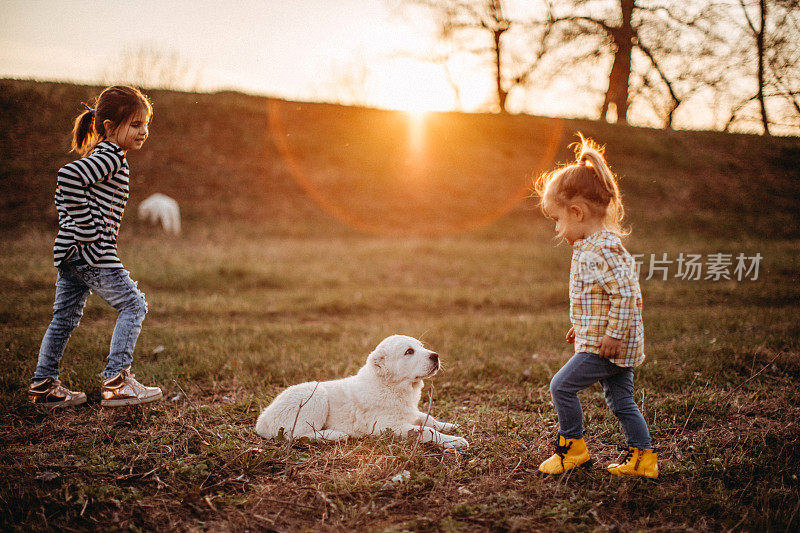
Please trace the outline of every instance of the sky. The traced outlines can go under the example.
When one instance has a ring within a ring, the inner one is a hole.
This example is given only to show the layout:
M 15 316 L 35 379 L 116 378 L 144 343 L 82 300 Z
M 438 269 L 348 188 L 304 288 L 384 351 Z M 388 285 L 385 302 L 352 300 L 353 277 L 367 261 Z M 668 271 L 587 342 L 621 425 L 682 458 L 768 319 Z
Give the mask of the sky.
M 419 95 L 431 90 L 431 77 L 438 78 L 438 104 L 428 101 L 433 106 L 444 107 L 450 91 L 440 73 L 432 73 L 432 66 L 399 56 L 422 53 L 434 37 L 427 29 L 392 11 L 389 4 L 381 0 L 245 0 L 226 2 L 200 0 L 142 1 L 105 0 L 101 2 L 84 0 L 1 0 L 0 5 L 0 76 L 95 83 L 119 61 L 123 50 L 137 49 L 143 45 L 179 55 L 200 81 L 200 89 L 234 88 L 261 94 L 301 99 L 320 97 L 339 79 L 363 59 L 380 65 L 372 76 L 378 85 L 370 87 L 379 105 L 404 107 L 402 92 Z
M 295 100 L 329 101 L 415 111 L 432 110 L 485 110 L 487 102 L 493 102 L 493 79 L 491 69 L 466 63 L 450 73 L 460 88 L 460 106 L 443 66 L 416 59 L 437 48 L 436 29 L 432 21 L 393 9 L 401 0 L 173 0 L 0 0 L 0 77 L 64 81 L 97 84 L 126 82 L 117 77 L 124 52 L 146 47 L 167 54 L 176 54 L 189 72 L 185 89 L 209 91 L 228 89 Z M 552 116 L 597 118 L 601 94 L 582 91 L 575 80 L 566 78 L 544 88 L 510 95 L 509 110 Z M 683 127 L 708 127 L 719 120 L 710 114 L 710 105 L 682 105 L 677 119 Z M 518 18 L 541 4 L 531 0 L 507 0 L 508 15 Z M 640 125 L 659 125 L 631 116 Z M 361 90 L 343 90 L 348 83 Z
M 392 8 L 399 0 L 242 0 L 227 2 L 200 0 L 99 1 L 79 0 L 0 0 L 0 77 L 59 80 L 101 84 L 106 81 L 125 51 L 144 47 L 177 54 L 199 84 L 187 88 L 204 90 L 235 89 L 253 93 L 302 100 L 346 101 L 349 94 L 335 94 L 344 80 L 363 85 L 368 105 L 409 110 L 453 110 L 456 106 L 455 94 L 442 67 L 417 59 L 436 47 L 434 24 Z M 493 98 L 492 71 L 473 67 L 454 74 L 459 77 L 461 110 L 476 110 Z M 548 106 L 550 115 L 575 115 L 576 104 L 561 97 Z M 359 78 L 362 63 L 368 65 L 368 76 Z

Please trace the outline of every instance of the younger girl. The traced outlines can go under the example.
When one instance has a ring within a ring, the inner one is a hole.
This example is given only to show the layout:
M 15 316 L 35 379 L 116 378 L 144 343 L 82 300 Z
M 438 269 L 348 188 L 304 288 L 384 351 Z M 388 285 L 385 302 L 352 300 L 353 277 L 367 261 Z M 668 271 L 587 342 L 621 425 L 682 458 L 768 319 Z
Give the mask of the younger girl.
M 554 455 L 540 465 L 539 470 L 547 474 L 559 474 L 589 460 L 589 454 L 583 438 L 583 413 L 576 393 L 599 381 L 603 387 L 606 403 L 622 424 L 629 450 L 622 462 L 608 465 L 611 474 L 656 478 L 658 474 L 656 455 L 652 448 L 648 427 L 633 399 L 633 369 L 644 361 L 644 334 L 642 318 L 642 297 L 631 256 L 621 243 L 620 236 L 625 234 L 621 227 L 624 211 L 616 178 L 607 165 L 600 147 L 581 136 L 576 163 L 543 175 L 537 180 L 536 187 L 544 214 L 554 220 L 556 233 L 573 246 L 569 288 L 571 328 L 566 336 L 567 342 L 575 344 L 575 354 L 550 381 L 551 395 L 558 415 L 559 433 Z
M 86 110 L 74 121 L 72 149 L 85 157 L 66 165 L 58 171 L 55 200 L 60 226 L 54 247 L 54 264 L 58 268 L 53 318 L 41 344 L 37 367 L 27 394 L 32 403 L 50 406 L 78 405 L 86 402 L 85 393 L 71 391 L 62 386 L 58 378 L 60 361 L 71 333 L 80 320 L 88 296 L 92 290 L 120 313 L 113 334 L 101 389 L 101 405 L 109 407 L 144 403 L 162 399 L 161 388 L 142 386 L 130 372 L 133 352 L 147 308 L 144 296 L 118 258 L 116 241 L 125 206 L 129 196 L 129 168 L 125 157 L 126 151 L 140 149 L 148 136 L 152 109 L 149 100 L 137 89 L 125 86 L 107 87 L 99 96 L 94 109 L 84 104 Z

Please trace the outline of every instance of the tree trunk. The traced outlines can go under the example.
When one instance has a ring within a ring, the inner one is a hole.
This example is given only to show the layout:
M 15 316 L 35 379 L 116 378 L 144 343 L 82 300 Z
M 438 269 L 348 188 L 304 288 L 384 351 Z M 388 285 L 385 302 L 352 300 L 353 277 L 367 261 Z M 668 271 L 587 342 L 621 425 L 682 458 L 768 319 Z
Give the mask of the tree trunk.
M 664 129 L 668 130 L 672 130 L 672 125 L 674 114 L 679 104 L 673 101 L 669 111 L 665 120 Z
M 620 6 L 622 14 L 622 22 L 620 26 L 612 29 L 611 36 L 615 47 L 613 64 L 609 76 L 609 84 L 601 110 L 601 120 L 606 120 L 610 104 L 615 104 L 617 115 L 617 122 L 627 122 L 629 80 L 631 69 L 631 60 L 634 32 L 632 26 L 632 15 L 636 0 L 620 0 Z
M 503 89 L 501 73 L 501 54 L 500 41 L 502 34 L 507 30 L 503 29 L 494 30 L 494 41 L 495 63 L 496 71 L 495 73 L 496 89 L 500 111 L 502 113 L 506 113 L 506 100 L 509 93 Z
M 756 34 L 756 40 L 758 55 L 758 99 L 761 109 L 761 117 L 765 136 L 770 136 L 769 125 L 764 95 L 764 85 L 765 69 L 764 64 L 765 56 L 764 41 L 766 30 L 766 10 L 767 12 L 766 0 L 760 0 L 760 27 Z

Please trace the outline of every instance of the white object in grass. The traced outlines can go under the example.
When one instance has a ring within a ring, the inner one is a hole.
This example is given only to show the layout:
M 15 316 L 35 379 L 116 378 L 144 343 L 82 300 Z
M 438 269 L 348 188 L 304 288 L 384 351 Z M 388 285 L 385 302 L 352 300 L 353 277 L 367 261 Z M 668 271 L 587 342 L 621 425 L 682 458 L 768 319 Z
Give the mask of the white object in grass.
M 155 193 L 139 204 L 138 209 L 139 218 L 147 220 L 155 224 L 160 223 L 167 233 L 175 235 L 180 234 L 181 230 L 180 210 L 177 202 L 170 197 L 160 193 Z

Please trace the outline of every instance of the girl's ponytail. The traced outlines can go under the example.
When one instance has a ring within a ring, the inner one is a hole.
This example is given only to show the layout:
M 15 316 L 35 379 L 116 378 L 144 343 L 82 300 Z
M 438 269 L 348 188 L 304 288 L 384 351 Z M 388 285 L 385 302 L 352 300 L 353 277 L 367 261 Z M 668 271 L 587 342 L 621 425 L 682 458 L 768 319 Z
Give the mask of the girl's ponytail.
M 581 142 L 575 144 L 576 161 L 539 177 L 535 184 L 535 190 L 542 200 L 541 205 L 544 210 L 545 195 L 563 206 L 568 205 L 571 200 L 578 197 L 586 201 L 593 212 L 602 217 L 604 227 L 622 236 L 631 233 L 622 227 L 622 221 L 624 217 L 624 208 L 616 177 L 610 169 L 605 159 L 603 147 L 579 134 Z
M 609 168 L 604 156 L 602 147 L 580 135 L 581 141 L 577 153 L 578 163 L 591 165 L 600 184 L 607 193 L 609 198 L 605 219 L 607 227 L 621 234 L 627 233 L 621 227 L 621 223 L 624 216 L 624 208 L 616 177 Z
M 71 150 L 84 155 L 97 144 L 98 136 L 95 127 L 95 110 L 84 104 L 83 105 L 88 109 L 75 119 L 72 133 Z

